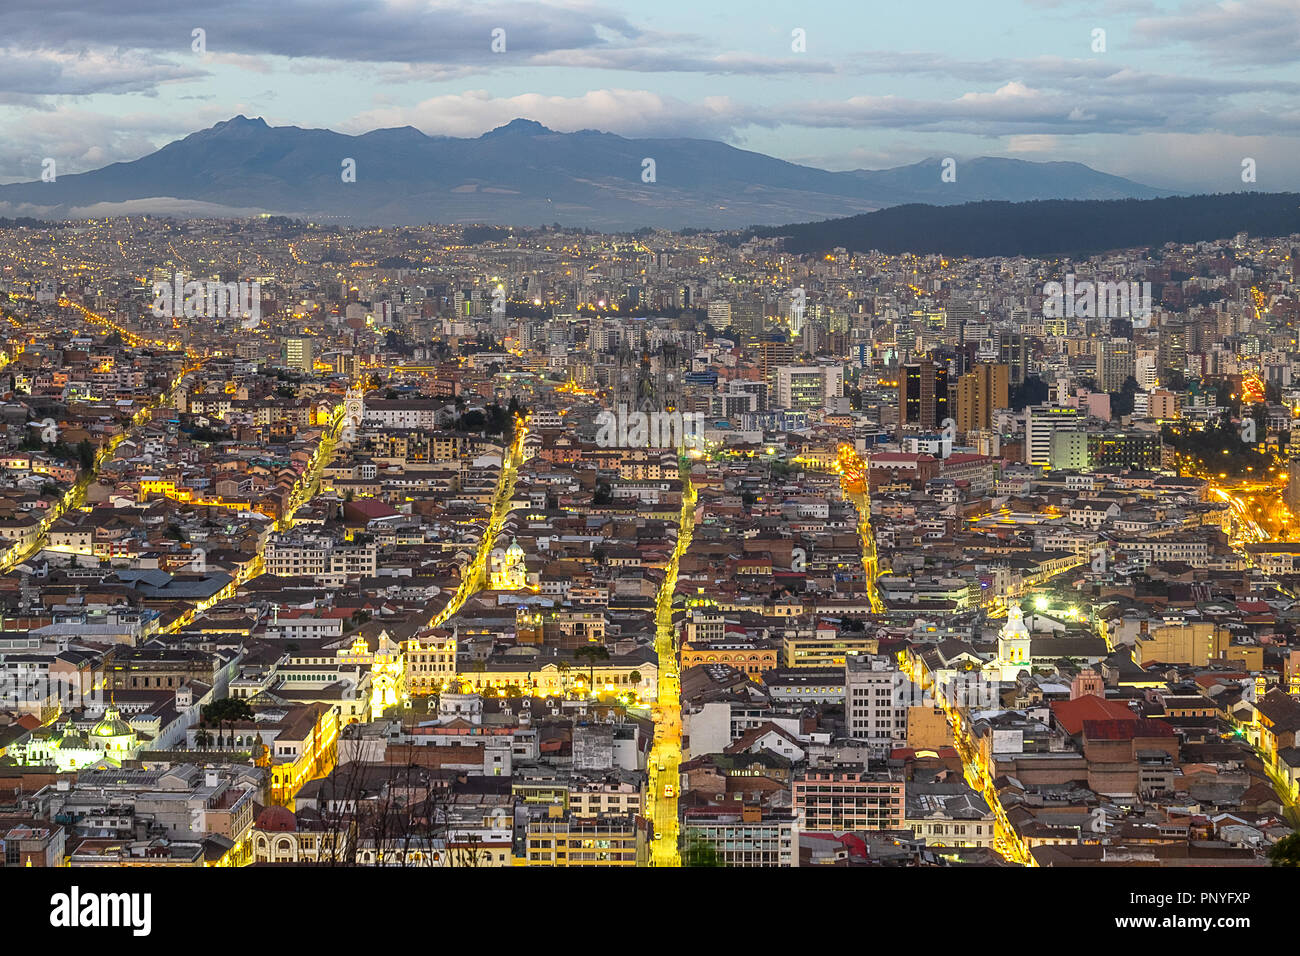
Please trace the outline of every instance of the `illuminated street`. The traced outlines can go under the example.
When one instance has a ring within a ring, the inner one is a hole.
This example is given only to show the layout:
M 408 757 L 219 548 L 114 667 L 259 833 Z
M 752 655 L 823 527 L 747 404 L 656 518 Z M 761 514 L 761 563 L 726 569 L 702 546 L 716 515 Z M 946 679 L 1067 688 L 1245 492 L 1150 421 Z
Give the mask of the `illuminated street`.
M 680 559 L 689 546 L 694 528 L 696 493 L 690 480 L 688 467 L 682 467 L 683 500 L 677 541 L 656 599 L 656 648 L 659 664 L 658 699 L 654 709 L 655 735 L 649 759 L 648 812 L 654 831 L 651 853 L 651 865 L 658 867 L 680 867 L 678 792 L 680 785 L 681 740 L 682 736 L 679 663 L 676 633 L 672 620 L 674 596 Z
M 468 598 L 483 588 L 487 577 L 486 571 L 489 558 L 507 516 L 510 512 L 519 466 L 523 461 L 524 441 L 528 431 L 526 421 L 521 419 L 516 421 L 514 440 L 507 450 L 502 463 L 502 468 L 488 521 L 474 557 L 463 573 L 460 584 L 449 602 L 430 622 L 430 627 L 438 627 L 457 613 Z
M 153 409 L 170 405 L 187 380 L 187 376 L 202 365 L 201 361 L 185 367 L 175 378 L 167 390 L 137 411 L 132 420 L 132 428 L 114 435 L 96 452 L 92 468 L 82 473 L 74 485 L 48 509 L 42 518 L 37 539 L 25 547 L 16 544 L 6 549 L 0 557 L 0 571 L 6 571 L 20 564 L 43 549 L 48 542 L 49 530 L 65 513 L 83 507 L 90 484 L 95 481 L 103 464 L 111 459 L 118 446 L 132 434 L 133 429 L 147 422 Z

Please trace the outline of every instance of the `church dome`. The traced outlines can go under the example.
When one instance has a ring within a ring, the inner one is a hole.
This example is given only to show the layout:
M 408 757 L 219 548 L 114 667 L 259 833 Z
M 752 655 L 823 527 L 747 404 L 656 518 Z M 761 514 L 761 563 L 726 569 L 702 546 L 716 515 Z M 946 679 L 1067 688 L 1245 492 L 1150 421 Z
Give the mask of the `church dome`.
M 91 731 L 92 736 L 98 738 L 113 738 L 131 736 L 134 732 L 128 723 L 121 719 L 120 713 L 113 705 L 106 710 L 104 717 Z
M 89 741 L 85 735 L 74 728 L 71 728 L 63 734 L 58 745 L 58 749 L 63 750 L 82 750 L 89 749 Z

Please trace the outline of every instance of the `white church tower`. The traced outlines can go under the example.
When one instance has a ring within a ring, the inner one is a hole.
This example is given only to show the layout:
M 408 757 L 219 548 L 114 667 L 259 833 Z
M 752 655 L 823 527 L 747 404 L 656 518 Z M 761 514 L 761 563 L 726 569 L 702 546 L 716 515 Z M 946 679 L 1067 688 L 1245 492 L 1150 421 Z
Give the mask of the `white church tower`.
M 1018 603 L 1012 603 L 1008 609 L 1007 622 L 1000 632 L 998 639 L 998 658 L 996 665 L 999 681 L 1014 681 L 1020 670 L 1030 670 L 1032 665 L 1031 654 L 1031 638 L 1030 633 L 1024 621 L 1023 613 Z

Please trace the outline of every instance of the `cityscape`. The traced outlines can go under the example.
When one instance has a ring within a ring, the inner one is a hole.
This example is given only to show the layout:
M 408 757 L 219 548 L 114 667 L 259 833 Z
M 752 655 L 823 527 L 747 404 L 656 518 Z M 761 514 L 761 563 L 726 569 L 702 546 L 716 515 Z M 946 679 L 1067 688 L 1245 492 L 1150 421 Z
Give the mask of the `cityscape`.
M 970 870 L 1118 869 L 1143 875 L 1102 910 L 1186 920 L 1173 928 L 1250 927 L 1241 875 L 1300 864 L 1300 424 L 1300 199 L 1288 182 L 1155 180 L 1135 165 L 1122 177 L 1041 158 L 917 159 L 859 172 L 809 160 L 815 136 L 797 154 L 635 128 L 586 129 L 538 109 L 503 119 L 484 107 L 483 130 L 269 124 L 241 93 L 224 120 L 206 116 L 135 151 L 19 173 L 0 155 L 0 514 L 0 855 L 4 868 L 144 875 L 182 868 L 415 870 L 423 881 L 445 868 Z M 49 902 L 51 926 L 149 927 L 86 890 L 132 885 L 64 877 Z M 474 20 L 487 57 L 517 42 Z M 142 883 L 179 913 L 194 892 Z M 1171 916 L 1165 907 L 1196 902 L 1215 917 Z M 221 42 L 216 28 L 193 34 L 196 55 Z M 1187 872 L 1218 878 L 1193 902 Z M 888 243 L 872 240 L 904 216 L 915 221 Z M 246 68 L 236 47 L 214 70 Z M 325 171 L 296 186 L 300 162 Z
M 1293 831 L 1300 764 L 1300 652 L 1293 643 L 1300 534 L 1291 423 L 1300 410 L 1300 377 L 1293 381 L 1300 259 L 1286 237 L 1229 239 L 1054 262 L 848 253 L 790 256 L 770 240 L 518 230 L 467 244 L 462 227 L 351 230 L 280 221 L 112 221 L 5 231 L 3 537 L 6 843 L 20 865 L 689 866 L 926 865 L 1263 865 Z M 1159 296 L 1133 318 L 1051 316 L 1050 283 L 1077 276 L 1139 275 Z M 208 308 L 242 281 L 256 288 L 256 308 Z M 185 308 L 155 307 L 179 282 Z

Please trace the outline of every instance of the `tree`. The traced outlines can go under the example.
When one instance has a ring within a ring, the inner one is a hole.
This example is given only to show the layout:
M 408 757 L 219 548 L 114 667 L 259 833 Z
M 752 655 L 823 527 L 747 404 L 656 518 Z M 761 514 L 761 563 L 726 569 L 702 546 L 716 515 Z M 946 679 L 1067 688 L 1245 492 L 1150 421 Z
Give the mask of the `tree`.
M 77 444 L 76 448 L 78 460 L 83 470 L 89 471 L 93 468 L 95 461 L 95 452 L 94 448 L 88 440 L 84 439 Z
M 1275 843 L 1268 851 L 1268 857 L 1272 866 L 1279 867 L 1300 867 L 1300 833 L 1294 832 Z
M 697 835 L 692 835 L 687 842 L 687 846 L 682 854 L 682 865 L 692 867 L 722 867 L 726 865 L 721 854 L 713 843 Z
M 1112 414 L 1117 415 L 1123 415 L 1132 414 L 1134 407 L 1134 396 L 1140 389 L 1140 385 L 1133 376 L 1128 376 L 1124 382 L 1119 392 L 1110 392 Z
M 1049 390 L 1047 384 L 1036 376 L 1027 376 L 1022 383 L 1011 390 L 1009 398 L 1009 405 L 1012 410 L 1018 411 L 1030 405 L 1041 404 L 1047 400 Z
M 235 698 L 227 697 L 203 706 L 201 710 L 201 720 L 204 725 L 211 725 L 215 724 L 218 730 L 217 743 L 219 747 L 223 745 L 222 731 L 227 723 L 254 720 L 255 715 L 247 701 L 241 698 Z
M 1173 391 L 1183 391 L 1187 389 L 1188 384 L 1185 372 L 1179 369 L 1173 368 L 1167 368 L 1159 371 L 1158 380 L 1162 386 Z
M 597 644 L 591 644 L 578 648 L 574 653 L 575 658 L 586 658 L 589 665 L 589 687 L 594 697 L 594 665 L 597 660 L 608 660 L 610 656 L 606 646 Z

